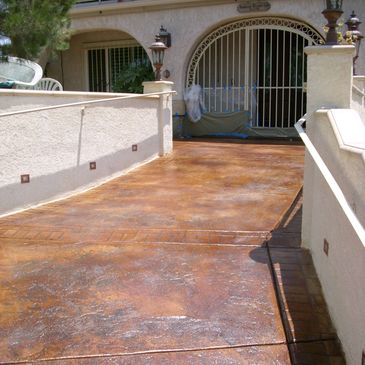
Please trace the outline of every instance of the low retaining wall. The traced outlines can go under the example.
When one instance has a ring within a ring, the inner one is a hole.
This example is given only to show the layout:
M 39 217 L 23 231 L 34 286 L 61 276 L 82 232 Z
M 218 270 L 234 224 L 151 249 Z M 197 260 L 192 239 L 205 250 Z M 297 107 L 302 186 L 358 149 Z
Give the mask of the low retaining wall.
M 364 284 L 365 274 L 365 246 L 356 234 L 344 212 L 311 157 L 307 154 L 305 169 L 303 219 L 303 244 L 311 250 L 315 266 L 322 285 L 324 294 L 339 337 L 342 343 L 349 365 L 356 365 L 361 363 L 362 352 L 365 348 L 365 288 Z M 307 128 L 311 130 L 310 138 L 340 187 L 355 214 L 363 226 L 365 225 L 365 127 L 356 112 L 352 110 L 338 110 L 328 111 L 323 110 L 315 113 L 307 120 Z M 324 251 L 325 241 L 328 245 L 328 255 Z
M 6 214 L 79 192 L 98 185 L 170 151 L 172 144 L 172 134 L 166 133 L 166 126 L 171 118 L 171 102 L 168 96 L 156 96 L 144 97 L 113 101 L 84 106 L 76 106 L 4 117 L 0 117 L 0 134 L 2 142 L 0 146 L 1 163 L 0 176 L 0 215 Z M 121 94 L 63 92 L 46 92 L 22 90 L 0 90 L 0 107 L 2 113 L 69 103 L 124 96 Z M 21 175 L 30 175 L 30 183 L 21 183 Z M 137 145 L 137 151 L 132 151 L 132 145 Z M 96 169 L 92 169 L 92 162 L 96 164 Z

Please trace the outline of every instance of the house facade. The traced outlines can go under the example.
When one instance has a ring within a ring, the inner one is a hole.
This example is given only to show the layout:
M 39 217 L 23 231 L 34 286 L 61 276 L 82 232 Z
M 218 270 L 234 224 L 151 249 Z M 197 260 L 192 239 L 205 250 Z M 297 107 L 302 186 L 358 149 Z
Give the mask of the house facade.
M 183 114 L 185 110 L 183 95 L 186 88 L 194 84 L 200 85 L 203 89 L 204 105 L 208 111 L 225 113 L 246 110 L 250 112 L 252 124 L 257 127 L 289 128 L 306 112 L 306 67 L 304 47 L 321 43 L 325 36 L 324 28 L 326 21 L 322 14 L 325 7 L 325 0 L 131 0 L 127 1 L 100 0 L 96 1 L 79 1 L 71 12 L 72 24 L 72 36 L 69 50 L 62 52 L 57 60 L 49 62 L 46 69 L 47 75 L 60 81 L 66 90 L 91 91 L 112 91 L 119 73 L 126 64 L 142 60 L 148 61 L 150 57 L 149 47 L 162 26 L 172 35 L 172 46 L 166 50 L 163 70 L 165 79 L 174 82 L 177 93 L 173 102 L 174 113 Z M 346 22 L 353 9 L 360 19 L 365 19 L 365 4 L 363 0 L 344 0 L 341 22 Z M 360 51 L 357 70 L 359 74 L 365 74 L 365 44 Z M 345 32 L 345 24 L 340 31 Z

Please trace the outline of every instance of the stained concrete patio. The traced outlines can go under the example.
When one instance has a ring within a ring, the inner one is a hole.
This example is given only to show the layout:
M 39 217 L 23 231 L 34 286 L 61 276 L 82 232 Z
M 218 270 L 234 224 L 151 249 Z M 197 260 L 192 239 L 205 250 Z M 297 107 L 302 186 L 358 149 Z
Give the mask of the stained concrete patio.
M 344 364 L 309 253 L 300 248 L 301 196 L 304 151 L 301 146 L 289 145 L 177 142 L 174 153 L 89 192 L 0 220 L 0 364 L 18 363 L 49 364 L 249 364 Z

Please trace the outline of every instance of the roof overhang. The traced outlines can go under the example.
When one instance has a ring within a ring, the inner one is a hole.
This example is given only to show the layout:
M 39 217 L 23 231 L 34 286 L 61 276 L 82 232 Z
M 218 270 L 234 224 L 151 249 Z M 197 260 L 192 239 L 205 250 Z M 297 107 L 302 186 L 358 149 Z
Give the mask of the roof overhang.
M 120 13 L 130 13 L 165 10 L 181 8 L 218 5 L 227 4 L 233 4 L 238 2 L 235 0 L 135 0 L 137 1 L 118 2 L 114 2 L 99 4 L 81 4 L 73 7 L 70 12 L 72 18 L 95 16 L 102 14 L 104 15 Z

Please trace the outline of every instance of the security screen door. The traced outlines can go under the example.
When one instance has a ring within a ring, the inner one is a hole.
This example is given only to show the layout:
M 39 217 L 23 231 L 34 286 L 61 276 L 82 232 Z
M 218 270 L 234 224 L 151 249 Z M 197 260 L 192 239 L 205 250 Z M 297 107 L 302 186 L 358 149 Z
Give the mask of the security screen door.
M 290 128 L 305 113 L 306 105 L 305 83 L 306 79 L 306 66 L 304 50 L 306 46 L 319 43 L 322 39 L 320 34 L 306 24 L 290 19 L 263 17 L 242 20 L 220 27 L 205 38 L 196 49 L 190 61 L 187 77 L 187 87 L 196 84 L 202 85 L 204 103 L 209 112 L 230 112 L 246 110 L 250 112 L 253 126 L 257 127 L 284 128 Z

